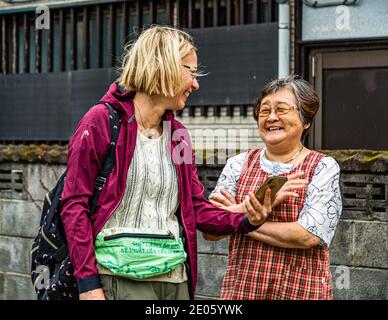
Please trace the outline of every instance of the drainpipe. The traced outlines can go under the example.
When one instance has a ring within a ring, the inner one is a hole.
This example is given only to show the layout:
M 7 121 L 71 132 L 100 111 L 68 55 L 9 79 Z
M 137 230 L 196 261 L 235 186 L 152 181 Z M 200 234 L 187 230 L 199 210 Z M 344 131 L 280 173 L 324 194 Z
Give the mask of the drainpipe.
M 277 0 L 279 7 L 279 14 L 278 49 L 278 78 L 285 77 L 289 75 L 290 48 L 290 42 L 289 19 L 289 0 Z

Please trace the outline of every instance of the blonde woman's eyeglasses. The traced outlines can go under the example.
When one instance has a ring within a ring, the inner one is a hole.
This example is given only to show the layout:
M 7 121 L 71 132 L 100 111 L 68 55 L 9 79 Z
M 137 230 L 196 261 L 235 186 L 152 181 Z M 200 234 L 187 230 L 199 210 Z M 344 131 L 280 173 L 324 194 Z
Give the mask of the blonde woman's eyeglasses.
M 197 79 L 198 74 L 197 73 L 198 69 L 197 71 L 197 68 L 187 65 L 182 65 L 183 67 L 187 69 L 191 76 L 192 76 L 193 80 Z

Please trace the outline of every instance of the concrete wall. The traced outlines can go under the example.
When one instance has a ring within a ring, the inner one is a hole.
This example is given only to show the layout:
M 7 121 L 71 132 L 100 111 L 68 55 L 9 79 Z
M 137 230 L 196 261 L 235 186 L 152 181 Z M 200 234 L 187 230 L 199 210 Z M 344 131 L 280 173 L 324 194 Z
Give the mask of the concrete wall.
M 306 41 L 313 40 L 356 39 L 386 37 L 388 33 L 388 13 L 386 0 L 376 0 L 372 1 L 358 1 L 357 5 L 345 6 L 341 5 L 318 8 L 312 8 L 303 3 L 302 40 Z M 319 1 L 321 4 L 325 1 Z M 315 1 L 308 1 L 312 3 Z
M 349 193 L 344 198 L 344 211 L 338 226 L 334 239 L 330 248 L 335 299 L 388 299 L 388 178 L 387 171 L 374 174 L 356 173 L 350 174 L 345 171 L 342 177 L 342 189 Z M 23 164 L 15 162 L 0 163 L 0 204 L 0 300 L 13 299 L 36 299 L 30 280 L 30 251 L 33 238 L 37 233 L 42 203 L 45 194 L 53 185 L 65 168 L 63 165 L 35 164 Z M 197 299 L 218 299 L 220 287 L 227 266 L 228 238 L 217 242 L 210 242 L 203 239 L 198 231 L 199 273 Z M 210 167 L 199 166 L 199 173 L 208 193 L 212 188 L 223 165 L 214 165 Z M 23 189 L 20 193 L 9 184 L 6 191 L 4 181 L 11 180 L 13 174 L 20 174 L 21 169 Z M 351 190 L 357 195 L 352 198 Z M 366 199 L 370 193 L 371 199 Z M 366 181 L 363 185 L 361 179 Z
M 22 169 L 23 183 L 24 189 L 21 194 L 12 189 L 12 186 L 5 191 L 4 184 L 0 184 L 0 300 L 15 299 L 37 299 L 32 286 L 30 275 L 30 264 L 31 266 L 30 254 L 32 242 L 37 233 L 40 220 L 41 210 L 44 197 L 48 189 L 54 185 L 56 180 L 64 170 L 65 166 L 49 165 L 25 165 L 17 163 L 0 164 L 0 174 L 2 182 L 8 180 L 10 176 Z

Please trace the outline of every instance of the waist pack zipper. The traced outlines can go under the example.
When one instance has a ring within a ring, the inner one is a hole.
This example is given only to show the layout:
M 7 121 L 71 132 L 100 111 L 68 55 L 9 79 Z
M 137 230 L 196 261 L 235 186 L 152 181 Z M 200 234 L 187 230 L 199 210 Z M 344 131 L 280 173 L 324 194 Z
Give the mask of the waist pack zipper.
M 104 241 L 112 240 L 115 239 L 128 237 L 139 238 L 143 238 L 162 239 L 175 239 L 174 235 L 170 232 L 168 233 L 170 234 L 154 234 L 134 233 L 124 233 L 116 234 L 104 237 Z

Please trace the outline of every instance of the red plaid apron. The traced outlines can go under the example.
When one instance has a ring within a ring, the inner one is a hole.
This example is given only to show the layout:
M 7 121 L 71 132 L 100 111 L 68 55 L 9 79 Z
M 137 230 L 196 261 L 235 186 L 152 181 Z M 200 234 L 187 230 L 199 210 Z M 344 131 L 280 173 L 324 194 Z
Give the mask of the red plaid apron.
M 290 249 L 273 246 L 240 234 L 235 234 L 230 237 L 228 263 L 228 268 L 221 287 L 221 299 L 323 299 L 333 299 L 332 290 L 332 279 L 330 269 L 330 260 L 328 248 L 318 245 L 310 249 Z M 236 200 L 239 204 L 249 192 L 254 192 L 265 181 L 269 174 L 262 170 L 260 164 L 260 149 L 248 153 L 243 171 L 238 183 Z M 296 222 L 303 206 L 307 188 L 299 191 L 299 196 L 279 205 L 267 220 L 273 222 Z M 300 164 L 289 173 L 284 175 L 286 176 L 297 171 L 304 171 L 310 183 L 317 165 L 324 155 L 313 150 Z

